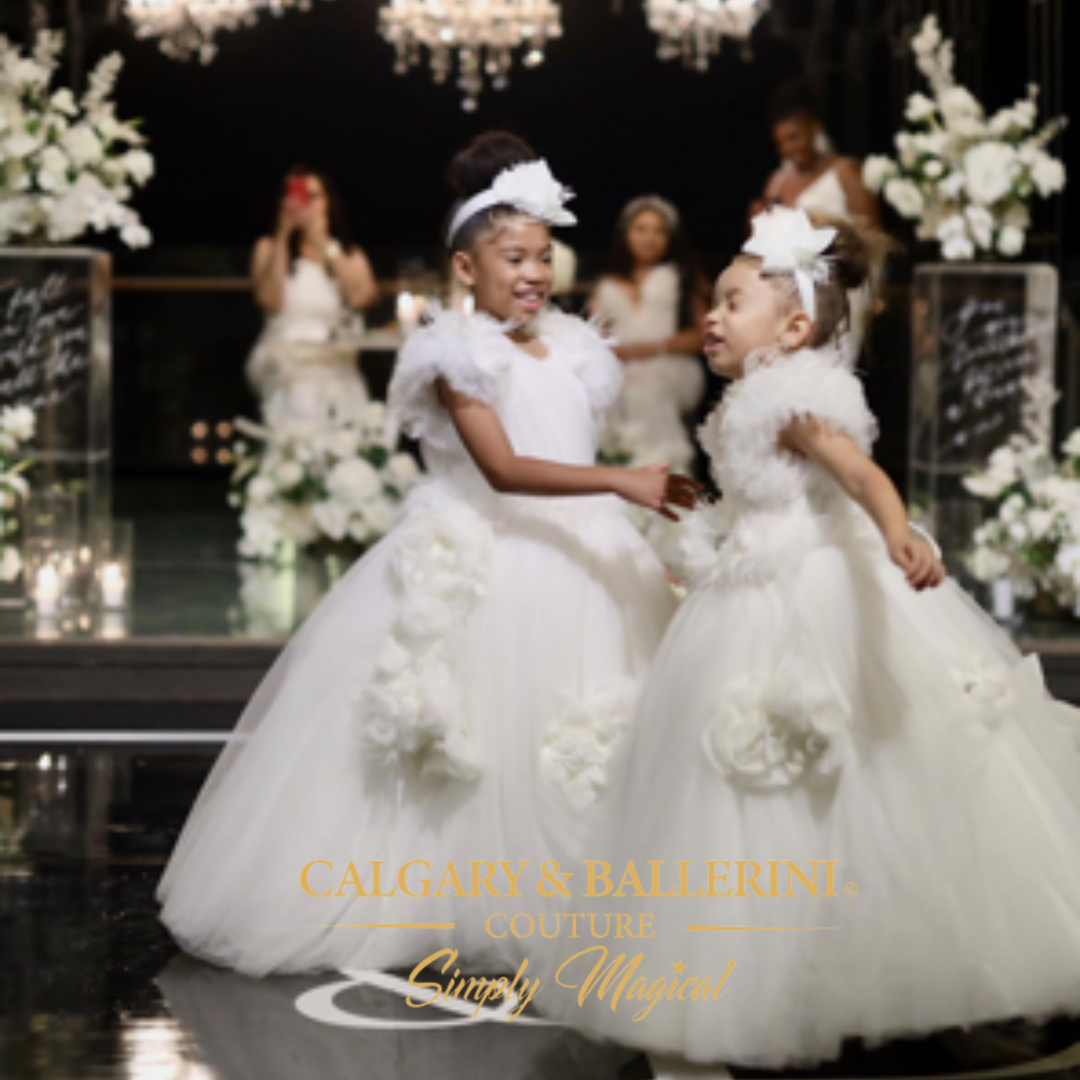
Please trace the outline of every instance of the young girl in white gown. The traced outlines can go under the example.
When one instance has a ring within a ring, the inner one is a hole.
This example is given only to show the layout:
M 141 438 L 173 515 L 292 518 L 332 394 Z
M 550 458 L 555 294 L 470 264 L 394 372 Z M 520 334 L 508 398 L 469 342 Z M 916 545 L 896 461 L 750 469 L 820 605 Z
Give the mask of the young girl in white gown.
M 1080 1012 L 1080 760 L 1077 711 L 1048 697 L 1036 657 L 1022 658 L 1010 640 L 952 581 L 912 534 L 896 490 L 868 456 L 877 429 L 842 338 L 847 290 L 862 285 L 869 270 L 867 243 L 850 224 L 817 231 L 802 210 L 777 209 L 754 220 L 754 238 L 719 280 L 704 343 L 713 369 L 735 381 L 700 433 L 723 499 L 690 518 L 696 585 L 674 619 L 648 675 L 627 742 L 616 756 L 585 857 L 609 861 L 616 884 L 632 859 L 647 890 L 651 861 L 663 860 L 658 891 L 679 890 L 678 859 L 689 863 L 683 896 L 605 899 L 608 911 L 654 913 L 655 936 L 641 940 L 561 942 L 559 963 L 593 944 L 643 959 L 637 975 L 679 983 L 678 1000 L 662 999 L 639 1021 L 645 1001 L 590 993 L 579 1009 L 579 988 L 596 958 L 579 959 L 559 973 L 547 956 L 541 999 L 590 1032 L 662 1055 L 763 1068 L 807 1067 L 838 1056 L 847 1036 L 877 1042 L 957 1025 Z M 739 861 L 761 867 L 756 884 L 739 887 Z M 818 859 L 817 896 L 787 872 L 788 859 L 813 883 Z M 693 976 L 713 980 L 703 995 L 683 981 Z M 835 862 L 828 897 L 824 862 Z M 718 875 L 709 896 L 708 859 Z
M 667 514 L 692 505 L 700 486 L 661 467 L 630 470 L 595 467 L 597 418 L 619 393 L 619 363 L 592 327 L 545 305 L 552 280 L 549 224 L 574 221 L 562 206 L 566 193 L 521 142 L 509 136 L 487 136 L 457 158 L 452 168 L 462 199 L 448 237 L 455 272 L 475 295 L 475 316 L 445 311 L 409 338 L 391 382 L 390 409 L 420 444 L 430 476 L 411 492 L 397 526 L 356 564 L 301 628 L 261 685 L 199 795 L 159 887 L 163 921 L 187 951 L 251 975 L 335 968 L 409 967 L 442 948 L 459 949 L 458 963 L 498 970 L 511 963 L 506 942 L 484 929 L 488 914 L 536 908 L 527 882 L 547 858 L 567 859 L 579 840 L 578 804 L 602 779 L 602 765 L 626 716 L 635 684 L 654 653 L 675 604 L 660 563 L 624 516 L 623 499 Z M 470 861 L 530 860 L 519 898 L 434 896 L 449 861 L 468 879 Z M 432 895 L 375 897 L 374 862 L 383 861 L 382 893 L 395 889 L 398 869 L 416 859 L 406 883 L 418 895 L 426 875 Z M 564 745 L 583 736 L 592 741 L 589 761 L 566 755 Z M 367 897 L 341 884 L 351 860 Z M 301 888 L 302 869 L 317 860 L 308 874 L 313 897 Z

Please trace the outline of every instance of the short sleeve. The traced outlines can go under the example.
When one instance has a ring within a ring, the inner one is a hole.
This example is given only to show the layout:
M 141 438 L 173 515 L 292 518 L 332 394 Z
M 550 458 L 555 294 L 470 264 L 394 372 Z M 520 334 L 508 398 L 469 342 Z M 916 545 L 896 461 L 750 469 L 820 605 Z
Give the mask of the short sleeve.
M 812 352 L 796 356 L 774 368 L 758 369 L 747 377 L 744 390 L 745 399 L 738 410 L 739 426 L 750 425 L 772 445 L 780 433 L 793 421 L 813 418 L 833 429 L 849 436 L 864 452 L 869 453 L 878 434 L 878 424 L 868 406 L 862 381 L 843 365 L 821 361 Z
M 498 348 L 484 348 L 479 334 L 462 315 L 451 311 L 438 311 L 431 321 L 413 333 L 400 351 L 388 392 L 388 409 L 402 431 L 414 439 L 421 440 L 438 449 L 455 449 L 460 445 L 451 418 L 439 399 L 435 383 L 442 377 L 457 391 L 493 407 L 497 404 L 506 363 Z

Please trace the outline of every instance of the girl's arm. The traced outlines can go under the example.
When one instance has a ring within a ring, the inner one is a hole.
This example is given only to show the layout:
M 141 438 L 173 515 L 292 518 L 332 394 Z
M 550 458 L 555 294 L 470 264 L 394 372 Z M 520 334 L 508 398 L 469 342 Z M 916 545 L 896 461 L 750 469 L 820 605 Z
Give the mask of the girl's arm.
M 379 299 L 379 289 L 367 257 L 360 248 L 354 248 L 350 251 L 342 253 L 328 260 L 329 268 L 339 283 L 346 302 L 350 308 L 361 311 L 370 307 Z
M 569 465 L 517 455 L 496 413 L 491 407 L 452 388 L 444 378 L 435 382 L 440 400 L 447 409 L 466 448 L 492 488 L 500 493 L 539 496 L 568 496 L 612 494 L 652 510 L 674 521 L 680 520 L 667 504 L 691 510 L 703 488 L 699 483 L 685 476 L 668 474 L 667 464 L 633 469 Z
M 937 586 L 944 580 L 945 570 L 928 546 L 912 534 L 905 508 L 895 487 L 883 471 L 846 435 L 836 431 L 814 418 L 793 420 L 780 435 L 781 447 L 811 460 L 827 471 L 851 498 L 864 508 L 880 530 L 892 559 L 905 573 L 910 584 L 917 590 Z

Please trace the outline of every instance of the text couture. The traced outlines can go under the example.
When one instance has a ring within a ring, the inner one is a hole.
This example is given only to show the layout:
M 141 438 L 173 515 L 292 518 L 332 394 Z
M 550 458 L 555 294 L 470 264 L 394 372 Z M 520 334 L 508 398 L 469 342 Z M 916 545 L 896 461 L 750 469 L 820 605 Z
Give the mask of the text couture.
M 695 867 L 690 861 L 650 861 L 641 869 L 630 861 L 617 880 L 608 862 L 584 860 L 582 898 L 653 898 L 796 897 L 796 886 L 812 897 L 854 896 L 852 884 L 836 890 L 835 861 L 808 861 L 805 870 L 792 861 L 707 861 Z M 334 866 L 329 860 L 315 860 L 302 867 L 301 886 L 310 897 L 361 898 L 417 897 L 474 898 L 522 898 L 522 875 L 530 861 L 471 861 L 458 867 L 451 861 L 434 874 L 430 862 L 414 859 L 394 869 L 382 861 Z M 594 945 L 574 953 L 559 966 L 554 977 L 559 986 L 576 991 L 579 1007 L 592 994 L 615 1010 L 621 1001 L 643 1003 L 632 1019 L 641 1021 L 661 1001 L 716 1001 L 724 994 L 735 963 L 733 958 L 722 973 L 705 976 L 689 972 L 681 960 L 672 964 L 673 976 L 648 976 L 640 970 L 644 957 L 619 953 L 610 959 L 607 946 Z M 517 1002 L 516 1007 L 500 1010 L 507 1020 L 517 1018 L 540 991 L 540 980 L 526 977 L 529 961 L 524 959 L 513 978 L 460 977 L 456 949 L 444 948 L 421 960 L 409 975 L 409 985 L 430 994 L 407 997 L 407 1004 L 416 1009 L 449 1001 L 476 1002 L 475 1016 L 488 1004 Z M 653 938 L 652 914 L 616 914 L 613 933 L 610 915 L 549 911 L 538 916 L 541 937 Z M 525 938 L 533 935 L 538 923 L 526 912 L 489 914 L 484 925 L 489 936 Z M 573 895 L 567 883 L 576 875 L 551 860 L 542 864 L 535 892 L 545 898 Z M 424 981 L 424 971 L 440 963 L 443 976 L 452 973 L 446 982 Z

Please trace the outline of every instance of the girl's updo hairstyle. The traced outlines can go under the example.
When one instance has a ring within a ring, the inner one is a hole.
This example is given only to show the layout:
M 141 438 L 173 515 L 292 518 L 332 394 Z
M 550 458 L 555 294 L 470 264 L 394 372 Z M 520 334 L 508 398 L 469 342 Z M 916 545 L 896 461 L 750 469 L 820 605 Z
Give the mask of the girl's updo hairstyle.
M 836 236 L 822 255 L 828 266 L 827 280 L 815 282 L 816 315 L 813 334 L 808 344 L 812 348 L 821 348 L 850 330 L 851 310 L 850 293 L 865 286 L 872 286 L 877 271 L 899 246 L 894 239 L 875 227 L 810 211 L 808 215 L 816 228 L 830 227 L 836 230 Z M 777 274 L 765 277 L 777 291 L 786 310 L 797 311 L 802 307 L 797 284 L 792 274 Z
M 511 132 L 493 131 L 478 136 L 452 159 L 447 172 L 448 179 L 457 196 L 446 222 L 447 227 L 460 206 L 468 199 L 487 189 L 503 170 L 516 165 L 537 160 L 538 156 L 527 143 Z M 450 244 L 450 252 L 469 250 L 483 233 L 498 225 L 499 220 L 519 213 L 511 207 L 497 205 L 472 216 L 459 229 Z

